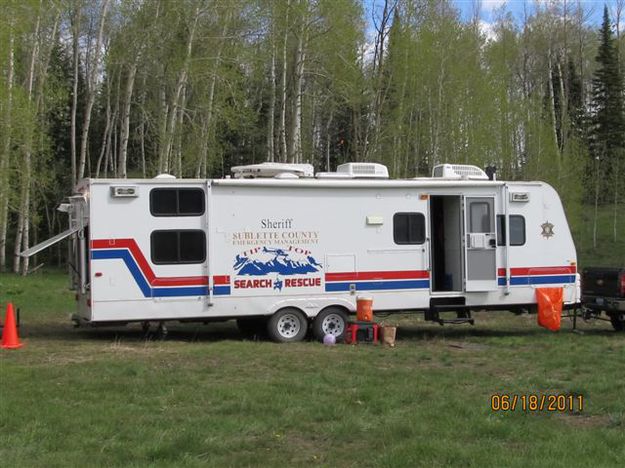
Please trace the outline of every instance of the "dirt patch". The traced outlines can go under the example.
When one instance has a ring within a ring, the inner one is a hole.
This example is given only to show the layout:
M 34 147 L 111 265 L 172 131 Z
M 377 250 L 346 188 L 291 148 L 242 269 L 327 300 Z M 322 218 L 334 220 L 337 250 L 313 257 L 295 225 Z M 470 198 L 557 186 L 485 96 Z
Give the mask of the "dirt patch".
M 607 415 L 588 415 L 581 413 L 559 413 L 555 416 L 557 420 L 559 420 L 573 427 L 582 428 L 587 428 L 608 427 L 611 423 L 610 417 Z
M 464 342 L 447 342 L 447 346 L 454 349 L 464 350 L 477 351 L 486 350 L 489 346 L 474 343 Z

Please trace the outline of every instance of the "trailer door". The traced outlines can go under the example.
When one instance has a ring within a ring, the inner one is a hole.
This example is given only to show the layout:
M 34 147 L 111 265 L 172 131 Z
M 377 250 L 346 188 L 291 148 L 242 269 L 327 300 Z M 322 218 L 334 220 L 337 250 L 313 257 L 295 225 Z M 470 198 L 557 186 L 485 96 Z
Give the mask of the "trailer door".
M 497 289 L 497 276 L 496 253 L 497 244 L 495 226 L 495 198 L 488 196 L 465 197 L 465 288 L 466 292 L 475 291 L 491 291 Z

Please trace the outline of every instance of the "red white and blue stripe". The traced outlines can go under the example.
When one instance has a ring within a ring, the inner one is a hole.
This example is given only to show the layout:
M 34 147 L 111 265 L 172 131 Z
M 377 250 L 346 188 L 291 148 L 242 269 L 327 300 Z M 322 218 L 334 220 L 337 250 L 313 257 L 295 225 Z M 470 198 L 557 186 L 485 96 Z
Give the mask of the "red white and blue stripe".
M 122 260 L 127 267 L 144 297 L 169 297 L 202 296 L 208 295 L 209 289 L 208 276 L 157 277 L 150 266 L 134 239 L 100 239 L 91 241 L 91 260 Z M 402 271 L 333 272 L 325 274 L 325 292 L 342 292 L 349 291 L 353 284 L 357 291 L 418 290 L 430 289 L 430 273 L 425 270 Z M 510 269 L 510 286 L 527 286 L 553 284 L 568 284 L 576 282 L 576 266 L 556 266 L 552 267 L 516 267 Z M 214 275 L 213 280 L 213 295 L 231 295 L 231 277 L 227 275 Z M 506 286 L 506 269 L 498 268 L 498 286 Z
M 124 262 L 142 293 L 144 297 L 175 297 L 208 295 L 208 276 L 157 277 L 150 266 L 134 239 L 100 239 L 91 241 L 91 260 L 120 260 Z M 230 280 L 228 276 L 213 276 L 214 285 L 213 294 L 218 295 L 230 295 Z
M 510 269 L 510 286 L 526 286 L 552 284 L 564 284 L 575 283 L 576 279 L 576 266 L 556 266 L 552 267 L 523 267 Z M 503 268 L 498 268 L 498 286 L 506 286 L 506 270 Z
M 429 272 L 424 270 L 413 270 L 409 271 L 379 271 L 357 272 L 347 272 L 325 273 L 325 292 L 336 292 L 349 291 L 352 284 L 359 291 L 390 290 L 421 289 L 428 289 L 430 285 Z
M 226 275 L 214 275 L 213 278 L 213 295 L 231 295 L 230 276 Z

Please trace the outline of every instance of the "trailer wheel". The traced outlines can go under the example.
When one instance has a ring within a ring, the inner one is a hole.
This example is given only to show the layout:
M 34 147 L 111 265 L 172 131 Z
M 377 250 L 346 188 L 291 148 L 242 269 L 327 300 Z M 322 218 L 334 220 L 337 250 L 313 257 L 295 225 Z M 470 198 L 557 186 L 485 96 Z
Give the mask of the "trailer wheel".
M 267 330 L 271 339 L 277 342 L 294 342 L 301 341 L 306 335 L 308 327 L 308 321 L 302 312 L 295 308 L 290 308 L 281 309 L 272 315 L 267 324 Z
M 621 331 L 619 332 L 625 331 L 625 314 L 614 314 L 610 316 L 610 318 L 613 328 L 617 331 Z
M 320 312 L 315 318 L 313 322 L 313 333 L 316 339 L 323 342 L 324 337 L 329 334 L 334 336 L 337 342 L 342 340 L 346 331 L 348 320 L 347 315 L 340 307 L 328 307 Z

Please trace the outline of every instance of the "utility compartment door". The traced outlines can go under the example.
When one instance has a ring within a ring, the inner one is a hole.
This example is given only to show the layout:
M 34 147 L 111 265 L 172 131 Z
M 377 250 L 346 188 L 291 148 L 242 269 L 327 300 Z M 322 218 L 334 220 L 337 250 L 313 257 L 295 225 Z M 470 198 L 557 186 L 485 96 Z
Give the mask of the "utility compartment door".
M 491 291 L 497 289 L 497 273 L 496 254 L 497 244 L 495 224 L 495 197 L 465 197 L 465 291 Z

